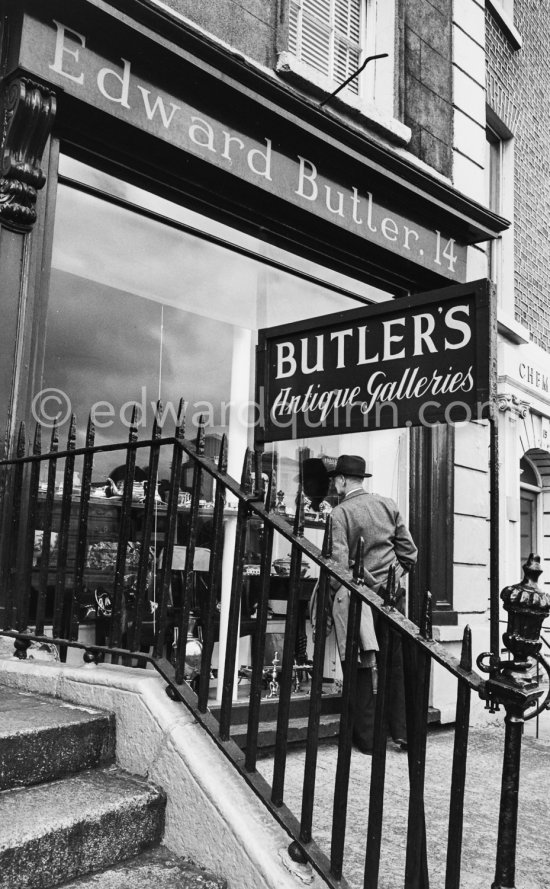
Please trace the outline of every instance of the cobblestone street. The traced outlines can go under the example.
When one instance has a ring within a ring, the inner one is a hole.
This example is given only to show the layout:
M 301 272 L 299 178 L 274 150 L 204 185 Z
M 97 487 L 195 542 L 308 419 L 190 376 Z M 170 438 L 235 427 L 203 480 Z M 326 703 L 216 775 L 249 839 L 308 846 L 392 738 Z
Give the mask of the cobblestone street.
M 462 889 L 490 889 L 494 874 L 504 728 L 496 727 L 471 731 L 470 737 L 465 806 L 462 878 Z M 522 748 L 516 885 L 522 889 L 547 889 L 550 885 L 546 852 L 550 823 L 549 798 L 550 780 L 550 716 L 546 715 L 540 720 L 548 740 L 534 739 L 532 726 L 528 726 Z M 453 730 L 441 730 L 429 733 L 426 772 L 426 817 L 430 886 L 434 889 L 444 888 L 453 739 Z M 383 844 L 379 889 L 400 889 L 403 885 L 408 795 L 407 757 L 388 743 Z M 344 875 L 353 889 L 362 889 L 371 758 L 354 751 L 352 755 Z M 330 854 L 329 845 L 332 820 L 332 791 L 336 766 L 337 746 L 320 747 L 313 832 L 315 839 L 326 854 Z M 285 802 L 296 816 L 300 815 L 300 796 L 305 753 L 299 751 L 288 754 Z M 271 759 L 259 761 L 258 768 L 267 780 L 271 779 Z

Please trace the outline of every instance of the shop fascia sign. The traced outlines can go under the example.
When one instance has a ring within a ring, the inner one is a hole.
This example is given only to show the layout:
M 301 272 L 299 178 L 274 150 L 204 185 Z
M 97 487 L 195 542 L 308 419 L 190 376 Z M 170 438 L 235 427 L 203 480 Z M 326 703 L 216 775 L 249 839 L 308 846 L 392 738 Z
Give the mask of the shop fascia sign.
M 384 203 L 367 182 L 337 181 L 323 173 L 322 159 L 285 151 L 284 145 L 278 145 L 276 136 L 267 133 L 260 139 L 250 135 L 250 120 L 238 127 L 238 108 L 228 113 L 226 120 L 193 106 L 186 98 L 160 91 L 142 76 L 137 65 L 127 58 L 107 59 L 90 47 L 86 33 L 56 20 L 44 23 L 25 15 L 19 63 L 26 69 L 60 87 L 67 93 L 83 100 L 237 176 L 379 246 L 455 281 L 465 281 L 466 247 L 436 228 L 432 229 L 397 213 Z
M 488 281 L 457 285 L 413 297 L 385 302 L 359 309 L 260 331 L 257 358 L 257 408 L 259 412 L 258 439 L 265 442 L 382 429 L 446 423 L 451 424 L 489 418 L 495 389 L 493 352 L 496 335 Z

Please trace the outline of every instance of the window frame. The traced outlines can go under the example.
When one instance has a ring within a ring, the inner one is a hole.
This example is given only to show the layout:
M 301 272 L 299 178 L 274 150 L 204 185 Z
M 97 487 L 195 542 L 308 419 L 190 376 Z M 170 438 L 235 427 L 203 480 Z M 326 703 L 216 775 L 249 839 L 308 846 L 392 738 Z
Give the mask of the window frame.
M 370 1 L 358 0 L 325 0 L 329 4 L 328 15 L 325 22 L 321 16 L 316 15 L 315 8 L 309 12 L 304 8 L 309 0 L 289 0 L 289 34 L 288 49 L 301 63 L 309 65 L 323 76 L 323 71 L 304 59 L 304 21 L 313 22 L 318 31 L 328 36 L 328 56 L 324 58 L 326 62 L 326 72 L 324 76 L 336 84 L 340 83 L 336 71 L 336 46 L 339 40 L 345 45 L 350 52 L 356 52 L 357 56 L 356 64 L 345 73 L 344 80 L 352 74 L 359 67 L 362 54 L 366 51 L 366 42 L 360 38 L 367 35 L 367 7 Z M 337 6 L 339 2 L 347 2 L 349 7 L 352 3 L 356 3 L 358 8 L 358 43 L 337 28 Z M 343 89 L 353 95 L 361 96 L 362 80 L 359 76 Z M 295 29 L 292 28 L 293 7 L 297 8 Z M 292 38 L 294 31 L 296 36 L 296 44 L 292 47 Z
M 358 77 L 358 89 L 357 94 L 347 87 L 341 90 L 332 102 L 341 106 L 347 106 L 380 124 L 384 122 L 395 121 L 396 110 L 398 106 L 396 92 L 397 44 L 397 0 L 360 0 L 361 35 L 358 67 L 369 56 L 387 52 L 387 57 L 368 64 Z M 305 0 L 284 0 L 284 13 L 282 17 L 282 37 L 278 42 L 279 53 L 276 69 L 278 73 L 326 96 L 330 96 L 343 82 L 322 73 L 290 49 L 290 29 L 291 7 L 293 3 L 302 4 Z M 403 124 L 393 132 L 394 137 L 406 144 L 410 138 L 410 132 Z
M 520 510 L 521 512 L 521 501 L 526 500 L 532 503 L 532 510 L 530 515 L 531 535 L 530 552 L 542 552 L 542 499 L 543 487 L 539 472 L 534 462 L 524 453 L 520 460 L 520 482 L 519 486 Z M 527 468 L 531 471 L 536 484 L 531 481 L 522 481 L 521 477 L 522 463 L 525 463 Z M 521 534 L 522 530 L 520 517 L 520 556 L 522 547 Z
M 498 214 L 511 220 L 511 226 L 487 245 L 488 276 L 497 286 L 497 301 L 499 309 L 513 316 L 514 312 L 515 285 L 514 276 L 514 231 L 513 227 L 514 207 L 514 141 L 513 134 L 497 116 L 488 105 L 486 115 L 486 140 L 487 144 L 486 165 L 486 201 L 488 208 Z

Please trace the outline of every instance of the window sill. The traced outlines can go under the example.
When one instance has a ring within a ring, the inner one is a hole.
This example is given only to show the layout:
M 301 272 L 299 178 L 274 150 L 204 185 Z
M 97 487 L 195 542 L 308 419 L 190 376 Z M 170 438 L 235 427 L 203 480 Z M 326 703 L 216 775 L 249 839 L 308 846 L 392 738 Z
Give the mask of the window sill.
M 497 318 L 498 332 L 507 339 L 517 344 L 522 345 L 530 342 L 530 334 L 528 329 L 521 324 L 512 316 L 498 308 L 497 313 Z
M 332 107 L 348 113 L 365 126 L 379 133 L 395 144 L 405 146 L 409 143 L 412 134 L 410 128 L 383 111 L 373 104 L 366 102 L 353 94 L 341 92 L 327 106 L 327 111 Z M 330 79 L 299 60 L 293 54 L 286 52 L 281 52 L 278 57 L 276 68 L 277 73 L 286 80 L 302 87 L 306 87 L 310 90 L 314 89 L 322 98 L 328 97 L 338 87 Z
M 510 17 L 503 8 L 499 0 L 487 0 L 487 5 L 491 13 L 500 26 L 503 32 L 508 39 L 513 49 L 518 50 L 522 48 L 522 38 L 518 31 L 515 27 Z

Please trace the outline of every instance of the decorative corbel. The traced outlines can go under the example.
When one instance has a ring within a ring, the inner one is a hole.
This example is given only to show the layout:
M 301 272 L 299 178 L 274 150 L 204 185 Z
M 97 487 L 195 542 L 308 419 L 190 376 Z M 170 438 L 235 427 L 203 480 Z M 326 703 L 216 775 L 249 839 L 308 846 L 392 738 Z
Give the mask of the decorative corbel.
M 0 179 L 0 222 L 19 231 L 30 231 L 36 220 L 36 207 L 37 193 L 45 184 L 45 177 L 40 166 L 45 146 L 54 122 L 56 110 L 56 95 L 51 89 L 26 77 L 18 76 L 6 82 L 2 88 L 1 103 L 2 137 Z
M 524 419 L 529 414 L 530 408 L 530 402 L 518 398 L 515 394 L 509 393 L 499 393 L 497 396 L 498 411 L 503 412 L 510 412 L 512 419 Z

